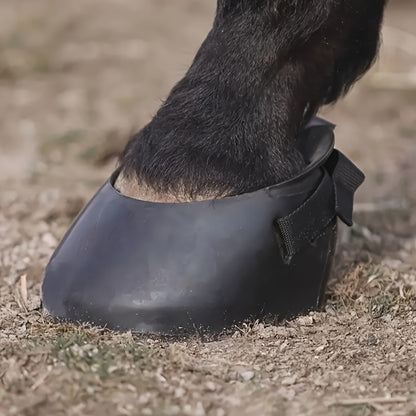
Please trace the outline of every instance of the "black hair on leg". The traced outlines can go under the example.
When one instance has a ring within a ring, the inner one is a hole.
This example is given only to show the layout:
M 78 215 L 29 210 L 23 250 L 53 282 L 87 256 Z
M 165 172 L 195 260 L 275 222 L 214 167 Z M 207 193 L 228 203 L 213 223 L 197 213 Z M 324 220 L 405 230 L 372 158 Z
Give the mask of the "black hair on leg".
M 159 194 L 175 195 L 183 199 L 210 198 L 247 192 L 280 182 L 298 173 L 304 166 L 303 158 L 295 146 L 294 138 L 301 125 L 324 104 L 332 103 L 349 90 L 353 83 L 369 69 L 376 56 L 383 13 L 386 0 L 218 0 L 217 11 L 213 26 L 185 76 L 174 88 L 151 122 L 131 138 L 120 159 L 122 174 L 127 179 L 152 189 Z

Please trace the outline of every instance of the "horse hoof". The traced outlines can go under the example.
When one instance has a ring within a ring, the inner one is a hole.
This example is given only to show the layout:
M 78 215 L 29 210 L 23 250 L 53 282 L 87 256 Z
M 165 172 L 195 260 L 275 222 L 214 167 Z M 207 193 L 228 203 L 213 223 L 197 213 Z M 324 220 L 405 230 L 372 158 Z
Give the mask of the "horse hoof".
M 221 199 L 180 203 L 158 203 L 138 200 L 122 195 L 114 187 L 118 172 L 114 173 L 92 199 L 68 231 L 48 264 L 42 287 L 43 305 L 53 317 L 74 322 L 87 322 L 113 329 L 168 334 L 176 334 L 202 327 L 215 331 L 248 318 L 260 318 L 270 315 L 280 317 L 302 313 L 317 307 L 321 301 L 334 253 L 337 216 L 349 223 L 351 219 L 353 193 L 363 179 L 362 173 L 334 148 L 333 125 L 316 118 L 301 134 L 299 145 L 308 164 L 304 172 L 291 180 L 254 192 Z

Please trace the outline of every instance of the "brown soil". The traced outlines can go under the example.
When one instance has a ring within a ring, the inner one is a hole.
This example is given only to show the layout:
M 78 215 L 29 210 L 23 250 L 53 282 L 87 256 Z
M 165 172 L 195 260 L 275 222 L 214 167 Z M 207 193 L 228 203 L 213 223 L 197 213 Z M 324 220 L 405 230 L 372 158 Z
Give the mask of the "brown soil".
M 355 227 L 341 232 L 336 263 L 328 289 L 325 310 L 273 326 L 255 322 L 245 324 L 215 339 L 207 340 L 203 334 L 184 340 L 138 337 L 98 329 L 51 323 L 41 312 L 39 290 L 44 266 L 72 219 L 115 166 L 115 158 L 131 132 L 144 124 L 188 65 L 211 23 L 215 2 L 202 0 L 87 0 L 60 2 L 22 0 L 0 4 L 0 416 L 7 415 L 311 415 L 416 415 L 416 81 L 416 5 L 414 0 L 392 0 L 387 14 L 382 59 L 343 102 L 322 114 L 337 124 L 337 146 L 350 156 L 368 175 L 357 199 Z

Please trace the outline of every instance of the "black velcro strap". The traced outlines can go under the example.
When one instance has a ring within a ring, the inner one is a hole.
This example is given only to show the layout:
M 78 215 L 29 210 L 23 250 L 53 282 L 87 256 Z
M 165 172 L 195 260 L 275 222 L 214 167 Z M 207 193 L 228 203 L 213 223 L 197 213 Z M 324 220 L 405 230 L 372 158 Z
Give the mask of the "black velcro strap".
M 332 180 L 328 173 L 324 172 L 323 178 L 317 188 L 307 200 L 293 212 L 286 216 L 275 220 L 275 224 L 279 235 L 282 254 L 285 263 L 289 263 L 292 257 L 307 243 L 309 243 L 317 238 L 335 216 L 335 195 Z
M 348 225 L 352 225 L 353 196 L 356 190 L 364 179 L 364 175 L 353 163 L 337 150 L 334 150 L 324 167 L 324 175 L 318 187 L 306 201 L 294 211 L 286 216 L 275 220 L 275 224 L 278 234 L 283 258 L 286 263 L 290 262 L 291 258 L 307 244 L 311 243 L 321 235 L 336 215 Z
M 349 226 L 353 224 L 352 216 L 353 212 L 353 201 L 354 195 L 359 186 L 363 183 L 365 177 L 362 171 L 357 168 L 348 158 L 339 151 L 335 149 L 326 163 L 325 166 L 332 177 L 334 183 L 335 195 L 335 209 L 338 216 L 343 222 Z

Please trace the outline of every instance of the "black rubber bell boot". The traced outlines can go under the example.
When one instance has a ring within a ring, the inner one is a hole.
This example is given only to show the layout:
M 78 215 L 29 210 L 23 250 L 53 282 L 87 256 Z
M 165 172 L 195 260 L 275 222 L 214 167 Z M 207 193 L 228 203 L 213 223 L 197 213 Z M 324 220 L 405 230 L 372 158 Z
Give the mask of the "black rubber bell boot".
M 101 188 L 76 220 L 56 250 L 47 267 L 42 288 L 44 308 L 54 317 L 74 322 L 87 322 L 113 329 L 168 334 L 182 333 L 203 327 L 215 331 L 249 318 L 259 318 L 269 315 L 281 317 L 303 313 L 317 307 L 322 299 L 334 252 L 336 236 L 336 217 L 343 213 L 348 217 L 352 206 L 352 196 L 360 178 L 351 187 L 351 176 L 344 173 L 358 172 L 349 161 L 333 148 L 332 125 L 318 119 L 302 133 L 303 153 L 309 164 L 305 172 L 290 181 L 247 194 L 215 200 L 175 204 L 146 202 L 123 196 L 113 188 L 117 172 Z M 342 199 L 344 208 L 336 205 Z

